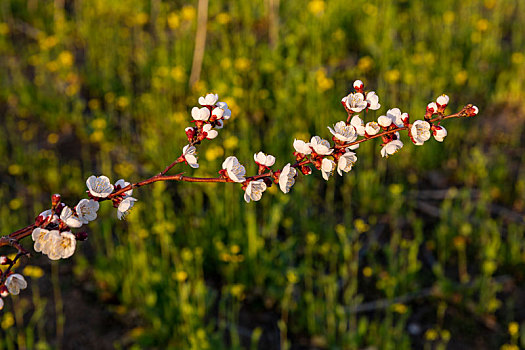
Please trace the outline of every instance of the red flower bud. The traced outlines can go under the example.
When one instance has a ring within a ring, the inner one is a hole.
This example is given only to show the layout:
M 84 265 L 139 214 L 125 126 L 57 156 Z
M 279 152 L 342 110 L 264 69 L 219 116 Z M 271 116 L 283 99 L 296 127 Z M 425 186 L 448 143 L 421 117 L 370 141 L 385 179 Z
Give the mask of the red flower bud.
M 264 183 L 268 186 L 266 187 L 270 187 L 272 186 L 272 182 L 271 178 L 270 178 L 266 177 L 268 178 L 263 178 Z
M 61 199 L 61 195 L 59 194 L 53 194 L 51 198 L 52 204 L 52 208 L 54 208 L 60 203 Z
M 471 117 L 477 115 L 479 112 L 479 108 L 473 105 L 467 105 L 467 109 L 466 110 L 467 116 Z
M 5 285 L 1 285 L 3 286 L 0 286 L 0 296 L 4 298 L 8 296 L 9 294 L 7 287 Z
M 363 93 L 364 85 L 362 81 L 360 80 L 356 80 L 355 82 L 354 80 L 353 86 L 356 92 L 361 93 Z
M 6 256 L 0 256 L 0 265 L 7 265 L 11 264 L 12 261 Z
M 188 140 L 190 140 L 191 141 L 195 135 L 195 131 L 194 128 L 190 127 L 189 127 L 187 128 L 186 128 L 185 132 L 187 136 Z
M 409 120 L 410 118 L 408 113 L 403 113 L 407 115 L 402 115 L 402 121 L 405 127 L 407 127 L 409 123 Z
M 88 236 L 88 233 L 84 231 L 80 231 L 82 232 L 76 232 L 75 235 L 76 240 L 80 241 L 84 241 L 87 240 Z
M 45 217 L 41 215 L 39 215 L 35 220 L 35 224 L 36 226 L 40 226 L 44 223 Z
M 310 175 L 312 173 L 312 169 L 308 166 L 304 165 L 300 167 L 300 171 L 301 171 L 303 175 Z

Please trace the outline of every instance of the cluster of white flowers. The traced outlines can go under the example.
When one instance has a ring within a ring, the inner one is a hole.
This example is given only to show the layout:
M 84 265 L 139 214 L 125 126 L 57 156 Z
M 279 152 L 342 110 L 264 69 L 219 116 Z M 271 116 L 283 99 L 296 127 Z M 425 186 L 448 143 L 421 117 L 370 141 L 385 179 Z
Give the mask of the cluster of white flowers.
M 365 109 L 376 110 L 380 108 L 379 99 L 377 95 L 374 91 L 370 91 L 365 96 L 363 93 L 364 83 L 360 80 L 356 80 L 353 85 L 353 86 L 356 91 L 355 93 L 351 93 L 344 97 L 343 97 L 341 101 L 347 110 L 353 112 L 358 113 Z
M 41 228 L 35 228 L 32 233 L 32 237 L 34 241 L 34 250 L 37 252 L 41 252 L 46 255 L 52 260 L 64 259 L 72 256 L 76 248 L 76 239 L 75 235 L 68 231 L 61 232 L 58 230 L 49 230 Z
M 358 137 L 368 138 L 381 137 L 383 141 L 381 152 L 382 157 L 388 157 L 398 152 L 403 146 L 398 130 L 408 129 L 411 140 L 417 145 L 421 145 L 433 135 L 437 141 L 442 142 L 448 133 L 444 127 L 430 122 L 432 115 L 436 114 L 442 117 L 445 109 L 449 102 L 449 97 L 445 95 L 439 96 L 435 102 L 430 103 L 427 107 L 427 113 L 424 120 L 419 120 L 410 125 L 408 113 L 404 113 L 398 108 L 388 109 L 384 115 L 380 115 L 376 120 L 365 122 L 360 116 L 355 114 L 364 111 L 380 109 L 379 98 L 374 91 L 364 93 L 364 83 L 360 80 L 356 80 L 353 85 L 355 91 L 342 98 L 341 102 L 348 114 L 348 121 L 339 121 L 332 127 L 328 127 L 335 145 L 330 145 L 329 141 L 323 139 L 319 136 L 313 136 L 309 142 L 295 139 L 293 145 L 295 150 L 294 154 L 299 162 L 307 158 L 315 167 L 321 171 L 322 176 L 326 181 L 336 169 L 339 174 L 350 171 L 357 160 L 357 156 L 353 151 L 357 149 L 361 141 Z M 477 107 L 473 106 L 467 111 L 468 117 L 478 113 Z
M 447 136 L 447 131 L 443 126 L 434 124 L 430 122 L 431 117 L 434 115 L 442 116 L 449 102 L 449 97 L 444 94 L 437 98 L 435 102 L 430 102 L 426 108 L 425 120 L 418 120 L 413 123 L 409 130 L 409 134 L 410 138 L 415 145 L 423 145 L 425 141 L 428 141 L 432 135 L 436 141 L 443 142 L 445 137 Z M 472 105 L 473 115 L 477 114 L 478 108 Z
M 259 201 L 267 187 L 272 185 L 272 182 L 279 185 L 279 187 L 284 194 L 289 193 L 295 182 L 295 178 L 297 174 L 296 168 L 289 163 L 281 170 L 274 173 L 270 173 L 274 180 L 267 179 L 266 183 L 264 179 L 250 180 L 252 181 L 247 180 L 243 177 L 248 182 L 245 186 L 245 191 L 244 198 L 247 203 L 251 201 Z M 259 174 L 266 170 L 270 169 L 275 163 L 276 158 L 272 155 L 259 152 L 254 155 L 254 160 L 257 165 L 259 165 Z M 237 159 L 234 157 L 228 157 L 223 165 L 223 168 L 230 179 L 238 178 L 235 171 L 234 171 Z M 322 141 L 329 142 L 325 140 L 317 140 L 316 146 L 322 151 L 326 151 Z M 242 174 L 244 174 L 244 167 L 240 163 L 237 167 L 240 169 Z M 305 151 L 311 152 L 310 147 L 306 146 Z
M 359 145 L 356 140 L 359 135 L 366 138 L 375 137 L 382 137 L 383 141 L 381 152 L 382 157 L 388 157 L 394 154 L 403 147 L 403 143 L 397 130 L 408 129 L 410 138 L 415 145 L 422 145 L 433 135 L 437 141 L 442 142 L 447 135 L 447 130 L 442 126 L 433 122 L 438 118 L 431 120 L 432 116 L 436 115 L 442 118 L 449 101 L 449 97 L 443 94 L 437 98 L 435 102 L 428 103 L 424 120 L 418 120 L 410 125 L 408 113 L 402 113 L 399 108 L 393 108 L 388 110 L 385 115 L 378 116 L 377 121 L 370 121 L 366 123 L 357 115 L 353 115 L 366 109 L 377 110 L 380 106 L 378 96 L 372 91 L 365 94 L 363 90 L 364 86 L 362 81 L 356 80 L 353 85 L 355 92 L 349 94 L 341 100 L 349 116 L 349 122 L 340 121 L 333 127 L 328 127 L 333 136 L 333 140 L 340 146 L 352 150 L 358 149 Z M 308 144 L 303 141 L 295 140 L 294 145 L 296 152 L 305 155 L 311 154 L 307 148 L 313 148 L 314 143 L 312 141 Z M 321 170 L 325 180 L 333 171 L 333 164 L 327 160 L 323 160 L 317 167 Z M 479 111 L 476 106 L 469 105 L 464 116 L 475 116 Z M 338 170 L 346 168 L 343 162 L 340 168 L 338 163 Z
M 37 218 L 38 225 L 32 232 L 32 236 L 34 243 L 34 250 L 42 253 L 48 256 L 51 260 L 55 260 L 68 258 L 75 252 L 77 237 L 68 229 L 75 228 L 79 228 L 83 225 L 95 220 L 97 217 L 97 212 L 100 206 L 99 201 L 107 198 L 113 193 L 126 187 L 131 184 L 123 179 L 118 180 L 114 185 L 110 182 L 109 178 L 105 176 L 98 177 L 93 175 L 88 178 L 86 182 L 90 199 L 81 199 L 73 209 L 60 202 L 60 195 L 54 195 L 56 198 L 53 209 L 47 210 L 41 213 Z M 114 204 L 117 208 L 117 218 L 122 219 L 133 206 L 136 199 L 131 196 L 133 190 L 130 189 L 112 198 Z
M 311 157 L 315 166 L 321 171 L 322 177 L 327 181 L 337 167 L 338 175 L 342 175 L 342 172 L 349 172 L 357 160 L 356 154 L 352 151 L 359 147 L 358 143 L 348 147 L 339 149 L 332 147 L 329 141 L 325 140 L 318 136 L 313 136 L 309 143 L 302 140 L 295 139 L 293 145 L 295 152 L 298 161 L 304 159 L 307 155 Z M 342 144 L 355 141 L 357 139 L 358 133 L 356 129 L 352 124 L 348 124 L 343 121 L 339 121 L 333 128 L 328 127 L 333 136 L 333 140 Z M 357 123 L 356 117 L 360 120 L 356 115 L 353 120 Z
M 185 130 L 189 144 L 184 146 L 182 156 L 181 156 L 185 162 L 193 168 L 198 168 L 196 149 L 194 145 L 205 139 L 211 140 L 216 138 L 218 135 L 218 129 L 223 129 L 224 121 L 230 119 L 231 115 L 231 111 L 228 107 L 227 103 L 218 101 L 219 98 L 217 94 L 210 94 L 212 93 L 199 97 L 198 102 L 203 107 L 193 107 L 191 111 L 191 115 L 195 123 L 195 127 L 187 127 Z

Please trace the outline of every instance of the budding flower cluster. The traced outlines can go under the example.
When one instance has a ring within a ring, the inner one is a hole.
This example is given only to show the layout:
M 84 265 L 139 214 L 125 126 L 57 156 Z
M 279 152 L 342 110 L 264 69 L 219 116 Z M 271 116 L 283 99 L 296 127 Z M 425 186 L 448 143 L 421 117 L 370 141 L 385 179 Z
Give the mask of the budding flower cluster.
M 198 101 L 202 107 L 193 107 L 191 114 L 195 127 L 187 127 L 185 131 L 189 144 L 184 147 L 181 159 L 193 168 L 198 168 L 196 149 L 194 145 L 199 144 L 206 139 L 210 140 L 215 139 L 218 135 L 218 129 L 222 129 L 224 125 L 224 120 L 228 120 L 231 116 L 231 111 L 226 103 L 218 101 L 219 98 L 217 94 L 208 94 L 199 98 Z
M 136 199 L 131 197 L 132 191 L 130 184 L 123 179 L 118 180 L 115 184 L 111 184 L 109 178 L 105 176 L 96 176 L 92 175 L 86 180 L 87 192 L 90 199 L 81 199 L 75 207 L 71 208 L 61 202 L 61 198 L 59 194 L 52 195 L 52 208 L 43 212 L 35 219 L 35 227 L 32 232 L 32 238 L 34 242 L 34 251 L 42 253 L 46 255 L 52 260 L 64 259 L 68 258 L 74 254 L 77 240 L 85 240 L 87 236 L 86 232 L 72 233 L 71 229 L 79 228 L 83 225 L 95 220 L 100 206 L 99 202 L 110 198 L 117 209 L 117 217 L 122 220 L 133 206 Z M 125 191 L 120 191 L 126 188 L 130 188 Z

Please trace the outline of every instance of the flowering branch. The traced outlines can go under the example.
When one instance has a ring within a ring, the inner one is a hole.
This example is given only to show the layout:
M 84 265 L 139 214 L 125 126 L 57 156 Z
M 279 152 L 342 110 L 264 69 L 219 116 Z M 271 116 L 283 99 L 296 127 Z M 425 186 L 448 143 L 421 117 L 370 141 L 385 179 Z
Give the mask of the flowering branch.
M 147 179 L 134 183 L 120 179 L 113 185 L 107 176 L 91 176 L 86 180 L 88 198 L 82 199 L 72 209 L 63 203 L 59 194 L 52 195 L 51 208 L 39 214 L 33 223 L 0 238 L 0 247 L 10 246 L 18 250 L 13 259 L 0 255 L 0 265 L 8 266 L 0 273 L 0 310 L 4 304 L 3 298 L 10 294 L 15 295 L 28 286 L 23 276 L 12 271 L 15 264 L 22 256 L 29 256 L 28 252 L 19 242 L 30 234 L 34 242 L 34 251 L 43 253 L 53 260 L 70 257 L 76 249 L 76 242 L 87 239 L 87 232 L 72 233 L 70 229 L 76 229 L 96 219 L 101 202 L 110 200 L 117 211 L 117 217 L 123 220 L 138 199 L 132 197 L 133 190 L 160 181 L 197 182 L 201 183 L 230 182 L 241 184 L 246 202 L 259 201 L 266 189 L 274 184 L 278 185 L 283 193 L 288 193 L 294 184 L 299 172 L 306 176 L 312 173 L 311 165 L 321 171 L 322 177 L 327 181 L 336 169 L 339 175 L 352 169 L 357 160 L 356 150 L 364 142 L 378 138 L 382 140 L 381 156 L 388 157 L 398 152 L 403 146 L 400 136 L 400 131 L 407 131 L 410 139 L 415 145 L 422 145 L 432 137 L 442 143 L 447 134 L 446 129 L 440 125 L 442 121 L 453 118 L 471 117 L 478 114 L 478 108 L 469 104 L 456 113 L 448 115 L 444 113 L 450 98 L 445 95 L 439 96 L 436 101 L 428 104 L 423 120 L 417 120 L 411 123 L 408 113 L 402 113 L 399 108 L 390 109 L 376 120 L 365 123 L 356 113 L 380 109 L 379 98 L 374 91 L 364 93 L 362 81 L 356 80 L 353 85 L 355 92 L 347 95 L 341 101 L 347 113 L 346 121 L 339 121 L 333 127 L 328 127 L 334 144 L 318 136 L 313 136 L 309 142 L 295 139 L 293 143 L 295 162 L 286 164 L 282 169 L 273 170 L 276 158 L 261 152 L 254 154 L 254 160 L 258 167 L 258 174 L 246 177 L 246 169 L 235 156 L 226 157 L 218 177 L 186 177 L 183 172 L 169 176 L 168 171 L 183 162 L 193 168 L 199 168 L 196 147 L 206 140 L 212 140 L 218 136 L 218 131 L 232 115 L 226 103 L 218 101 L 218 94 L 208 94 L 198 100 L 201 107 L 194 107 L 191 112 L 194 126 L 184 129 L 189 143 L 182 149 L 182 154 L 161 172 Z

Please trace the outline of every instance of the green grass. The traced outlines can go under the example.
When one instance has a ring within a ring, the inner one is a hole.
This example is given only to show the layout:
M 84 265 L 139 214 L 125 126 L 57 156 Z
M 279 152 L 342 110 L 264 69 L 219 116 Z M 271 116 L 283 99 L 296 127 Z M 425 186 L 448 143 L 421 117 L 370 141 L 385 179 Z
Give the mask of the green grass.
M 477 118 L 447 121 L 448 136 L 443 144 L 431 141 L 423 147 L 413 146 L 404 135 L 406 148 L 387 160 L 381 158 L 379 142 L 368 142 L 357 151 L 358 162 L 350 174 L 326 182 L 317 174 L 300 179 L 288 196 L 273 188 L 257 203 L 245 204 L 239 187 L 231 184 L 159 184 L 136 192 L 139 201 L 126 222 L 119 222 L 111 205 L 102 206 L 98 221 L 89 225 L 90 241 L 80 245 L 74 258 L 59 264 L 73 266 L 76 288 L 91 285 L 97 296 L 95 303 L 128 321 L 114 347 L 218 349 L 260 347 L 353 349 L 374 346 L 380 349 L 423 348 L 484 344 L 491 350 L 506 344 L 525 344 L 525 337 L 506 331 L 510 322 L 523 322 L 522 290 L 525 249 L 523 217 L 525 198 L 522 101 L 525 97 L 524 8 L 522 1 L 342 1 L 281 1 L 277 21 L 271 19 L 270 1 L 235 2 L 211 1 L 202 77 L 192 90 L 188 86 L 195 39 L 197 3 L 127 0 L 54 2 L 5 0 L 0 6 L 0 211 L 3 234 L 24 226 L 49 205 L 49 194 L 60 192 L 68 205 L 83 197 L 85 179 L 94 173 L 135 182 L 158 172 L 180 154 L 191 117 L 189 111 L 206 92 L 217 92 L 234 113 L 217 139 L 199 146 L 199 170 L 184 169 L 189 175 L 214 176 L 226 156 L 236 155 L 252 174 L 256 169 L 251 156 L 261 150 L 276 156 L 278 167 L 292 160 L 292 141 L 312 135 L 330 136 L 326 127 L 347 117 L 339 102 L 358 78 L 380 95 L 381 111 L 367 115 L 368 121 L 396 106 L 421 119 L 426 105 L 443 92 L 451 97 L 449 112 L 473 102 L 482 110 Z M 28 292 L 7 305 L 1 316 L 0 347 L 12 349 L 21 344 L 58 347 L 55 333 L 43 326 L 57 322 L 42 311 L 62 298 L 40 298 L 33 279 Z M 44 257 L 29 261 L 50 270 Z M 415 335 L 407 331 L 417 324 L 421 331 Z M 270 32 L 279 33 L 272 43 Z M 49 270 L 42 279 L 52 279 Z

